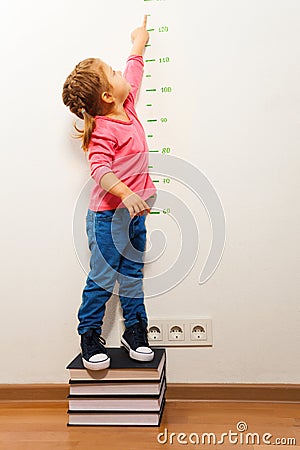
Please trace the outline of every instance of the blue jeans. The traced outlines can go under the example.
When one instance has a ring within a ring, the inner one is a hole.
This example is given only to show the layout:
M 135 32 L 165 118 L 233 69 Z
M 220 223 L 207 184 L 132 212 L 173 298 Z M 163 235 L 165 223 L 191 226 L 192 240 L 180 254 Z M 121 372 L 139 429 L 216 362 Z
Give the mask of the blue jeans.
M 86 229 L 91 256 L 90 261 L 90 269 L 82 295 L 82 302 L 78 312 L 79 323 L 78 328 L 78 335 L 85 333 L 88 329 L 93 328 L 101 334 L 106 303 L 112 295 L 115 281 L 119 281 L 119 297 L 123 311 L 124 323 L 126 328 L 138 322 L 135 313 L 140 312 L 143 320 L 148 324 L 147 315 L 144 303 L 143 280 L 144 252 L 146 244 L 146 238 L 145 215 L 131 218 L 127 208 L 119 208 L 115 209 L 95 212 L 89 209 L 86 218 Z

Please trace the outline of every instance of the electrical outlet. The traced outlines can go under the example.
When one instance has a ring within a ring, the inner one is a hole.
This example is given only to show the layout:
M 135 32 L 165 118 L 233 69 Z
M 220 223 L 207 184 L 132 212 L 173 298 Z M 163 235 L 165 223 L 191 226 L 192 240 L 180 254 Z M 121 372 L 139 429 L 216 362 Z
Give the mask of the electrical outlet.
M 190 324 L 190 339 L 193 341 L 204 341 L 207 339 L 206 326 L 206 322 L 205 324 L 203 320 L 200 325 L 200 323 L 194 323 Z
M 163 339 L 163 334 L 161 325 L 150 325 L 152 326 L 148 327 L 148 338 L 149 342 L 156 341 L 162 341 Z
M 168 323 L 168 340 L 171 341 L 184 341 L 185 339 L 184 324 L 176 324 L 176 325 Z
M 205 317 L 201 318 L 197 317 L 191 318 L 155 318 L 151 319 L 149 316 L 148 321 L 148 339 L 150 347 L 173 346 L 181 347 L 204 346 L 213 346 L 212 331 L 212 322 L 211 318 Z M 124 320 L 120 318 L 120 337 L 124 331 Z

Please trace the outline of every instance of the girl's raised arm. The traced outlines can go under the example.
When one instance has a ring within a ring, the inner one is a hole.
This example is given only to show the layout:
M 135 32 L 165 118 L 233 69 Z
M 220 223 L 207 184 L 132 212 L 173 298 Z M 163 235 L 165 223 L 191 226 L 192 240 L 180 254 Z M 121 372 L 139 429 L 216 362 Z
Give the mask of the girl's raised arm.
M 144 51 L 145 46 L 147 43 L 149 39 L 149 34 L 147 30 L 146 31 L 147 21 L 147 15 L 144 15 L 143 24 L 141 27 L 139 27 L 132 31 L 131 36 L 131 37 L 133 44 L 130 55 L 137 55 L 142 56 Z

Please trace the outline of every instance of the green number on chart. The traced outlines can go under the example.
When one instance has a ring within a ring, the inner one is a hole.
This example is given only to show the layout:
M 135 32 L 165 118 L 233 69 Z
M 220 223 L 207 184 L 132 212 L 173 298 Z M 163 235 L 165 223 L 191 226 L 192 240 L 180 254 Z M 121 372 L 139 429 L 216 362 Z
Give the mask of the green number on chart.
M 168 26 L 161 26 L 163 27 L 159 27 L 159 32 L 168 32 L 169 31 Z
M 161 87 L 161 92 L 166 93 L 172 92 L 172 88 L 169 86 L 165 87 Z
M 170 153 L 171 150 L 170 147 L 165 147 L 163 148 L 162 149 L 162 154 L 165 154 Z
M 165 117 L 164 117 L 160 119 L 162 123 L 165 123 L 169 120 Z
M 163 183 L 168 183 L 166 184 L 170 183 L 171 180 L 168 178 L 164 178 L 163 181 Z
M 168 57 L 161 57 L 163 58 L 159 58 L 159 62 L 162 63 L 166 63 L 170 61 L 170 58 Z
M 164 214 L 169 214 L 170 212 L 170 208 L 165 208 L 163 211 Z

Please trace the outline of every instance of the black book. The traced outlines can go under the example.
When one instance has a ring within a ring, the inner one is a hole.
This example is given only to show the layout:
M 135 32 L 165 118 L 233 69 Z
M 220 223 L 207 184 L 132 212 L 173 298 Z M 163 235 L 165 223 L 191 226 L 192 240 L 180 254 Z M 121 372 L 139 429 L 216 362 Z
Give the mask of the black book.
M 159 395 L 165 375 L 165 364 L 160 380 L 118 380 L 91 380 L 87 381 L 83 380 L 69 380 L 70 389 L 69 390 L 70 395 L 75 397 L 88 396 L 95 396 L 99 395 L 104 396 L 112 396 L 117 395 L 121 398 L 127 395 L 143 395 L 144 397 L 154 395 Z
M 71 381 L 78 380 L 89 381 L 93 380 L 107 382 L 105 381 L 145 380 L 160 380 L 164 367 L 166 359 L 165 348 L 157 348 L 153 349 L 154 353 L 154 359 L 149 362 L 143 362 L 134 360 L 130 358 L 126 349 L 122 347 L 112 348 L 107 348 L 111 361 L 109 369 L 99 370 L 88 370 L 83 366 L 81 354 L 79 354 L 70 362 L 66 368 L 69 369 Z
M 119 395 L 109 396 L 103 396 L 99 395 L 95 396 L 78 396 L 70 395 L 68 396 L 69 402 L 69 411 L 89 411 L 87 412 L 97 411 L 159 411 L 162 403 L 166 388 L 166 381 L 164 377 L 160 393 L 157 395 L 146 396 L 140 395 L 129 395 L 120 397 Z
M 165 397 L 163 397 L 160 410 L 158 411 L 144 411 L 140 412 L 132 411 L 96 411 L 92 412 L 68 411 L 69 415 L 69 419 L 68 426 L 98 426 L 102 425 L 107 426 L 159 426 L 161 421 L 165 403 Z

